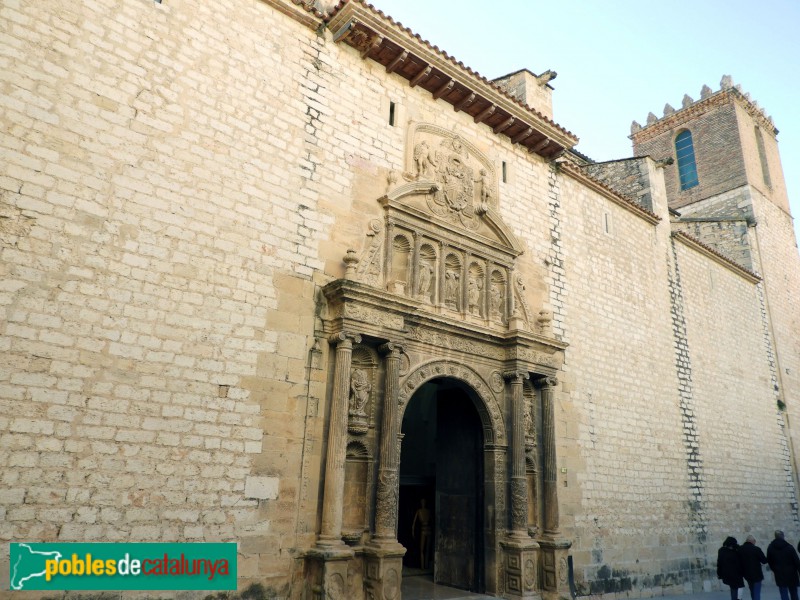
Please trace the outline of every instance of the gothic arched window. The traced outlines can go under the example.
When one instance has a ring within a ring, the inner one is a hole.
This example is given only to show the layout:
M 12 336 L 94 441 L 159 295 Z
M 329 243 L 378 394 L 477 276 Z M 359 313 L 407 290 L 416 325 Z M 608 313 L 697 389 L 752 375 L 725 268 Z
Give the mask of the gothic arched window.
M 691 132 L 685 129 L 675 137 L 675 146 L 681 190 L 685 190 L 698 185 L 698 180 L 696 163 Z

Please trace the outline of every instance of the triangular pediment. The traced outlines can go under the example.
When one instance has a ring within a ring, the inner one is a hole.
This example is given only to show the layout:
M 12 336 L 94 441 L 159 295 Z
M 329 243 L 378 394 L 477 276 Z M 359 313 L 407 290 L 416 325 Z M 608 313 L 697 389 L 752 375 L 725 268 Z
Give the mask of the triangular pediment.
M 485 246 L 514 258 L 522 254 L 524 250 L 518 240 L 493 208 L 487 205 L 479 206 L 468 212 L 449 211 L 442 207 L 446 206 L 441 183 L 423 180 L 406 183 L 395 188 L 379 200 L 383 206 L 396 214 L 403 214 L 411 221 L 417 222 L 421 225 L 427 224 L 428 228 L 441 230 L 457 237 L 469 238 L 473 247 L 480 252 Z M 440 210 L 433 212 L 431 205 Z
M 523 252 L 523 247 L 499 215 L 498 208 L 500 201 L 497 173 L 492 162 L 470 142 L 458 135 L 431 124 L 412 123 L 408 133 L 405 168 L 401 175 L 390 177 L 390 190 L 378 200 L 384 211 L 384 218 L 370 221 L 369 239 L 360 257 L 353 252 L 350 258 L 355 279 L 420 302 L 421 308 L 476 324 L 492 327 L 532 329 L 534 317 L 524 295 L 525 286 L 516 268 L 516 260 Z

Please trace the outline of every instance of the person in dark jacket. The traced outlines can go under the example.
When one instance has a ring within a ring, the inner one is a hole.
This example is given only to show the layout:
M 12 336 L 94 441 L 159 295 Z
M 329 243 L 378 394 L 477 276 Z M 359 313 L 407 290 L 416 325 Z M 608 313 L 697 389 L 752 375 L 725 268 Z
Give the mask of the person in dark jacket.
M 767 561 L 774 574 L 776 584 L 779 589 L 781 600 L 798 600 L 798 594 L 797 587 L 800 582 L 798 575 L 800 568 L 800 558 L 793 546 L 786 541 L 782 531 L 776 529 L 775 538 L 769 545 L 767 551 Z
M 738 600 L 738 589 L 744 587 L 743 568 L 741 557 L 739 553 L 738 542 L 734 537 L 729 536 L 725 540 L 722 547 L 718 550 L 717 571 L 717 577 L 722 580 L 724 584 L 728 585 L 730 589 L 731 600 Z
M 743 574 L 744 578 L 747 582 L 750 592 L 751 600 L 760 600 L 761 585 L 764 578 L 762 567 L 761 565 L 767 563 L 767 559 L 760 547 L 757 546 L 755 538 L 750 534 L 740 549 L 740 554 L 743 566 Z

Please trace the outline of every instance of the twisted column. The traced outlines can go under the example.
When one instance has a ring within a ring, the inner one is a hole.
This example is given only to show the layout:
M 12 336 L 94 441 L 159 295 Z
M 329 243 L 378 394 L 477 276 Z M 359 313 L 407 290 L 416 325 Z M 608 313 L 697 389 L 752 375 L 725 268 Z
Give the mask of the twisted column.
M 321 531 L 318 541 L 318 546 L 335 546 L 344 544 L 341 539 L 342 527 L 342 513 L 347 435 L 348 403 L 353 342 L 358 343 L 362 340 L 359 335 L 342 332 L 331 336 L 330 343 L 336 345 L 334 380 L 329 425 L 325 475 L 322 509 L 323 509 Z
M 557 479 L 554 412 L 554 392 L 559 380 L 554 377 L 547 377 L 540 380 L 542 404 L 543 454 L 543 497 L 544 511 L 543 528 L 545 533 L 552 535 L 559 533 L 559 515 L 557 491 Z
M 509 382 L 512 412 L 511 482 L 511 527 L 513 537 L 528 537 L 527 530 L 528 502 L 526 473 L 525 468 L 525 439 L 523 381 L 528 378 L 528 373 L 516 371 L 504 372 L 504 378 Z
M 399 481 L 398 473 L 399 459 L 399 424 L 398 416 L 399 376 L 402 347 L 393 343 L 386 343 L 378 349 L 385 355 L 386 373 L 379 458 L 379 468 L 376 499 L 375 539 L 383 541 L 395 541 L 397 532 L 398 489 Z

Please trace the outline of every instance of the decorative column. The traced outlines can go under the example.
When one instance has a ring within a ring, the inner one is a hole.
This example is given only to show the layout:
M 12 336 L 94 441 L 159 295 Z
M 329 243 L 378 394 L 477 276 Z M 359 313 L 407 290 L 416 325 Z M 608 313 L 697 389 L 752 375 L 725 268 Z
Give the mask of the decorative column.
M 367 544 L 364 550 L 367 566 L 365 586 L 371 590 L 373 598 L 398 598 L 402 576 L 402 558 L 407 550 L 396 540 L 399 495 L 400 423 L 398 417 L 399 377 L 402 347 L 394 343 L 386 343 L 379 348 L 385 359 L 386 372 L 379 457 L 379 467 L 376 498 L 375 531 L 371 541 Z
M 541 388 L 542 414 L 543 444 L 543 490 L 544 520 L 543 527 L 545 535 L 556 536 L 559 532 L 559 514 L 557 490 L 557 467 L 555 437 L 554 400 L 554 390 L 559 381 L 554 377 L 547 377 L 539 381 Z
M 510 385 L 512 432 L 511 470 L 511 528 L 513 536 L 527 538 L 527 515 L 528 511 L 527 482 L 525 466 L 525 429 L 523 383 L 529 376 L 527 372 L 511 371 L 503 374 Z
M 329 547 L 344 546 L 341 538 L 342 528 L 342 513 L 347 436 L 348 402 L 353 342 L 358 343 L 362 340 L 359 335 L 342 332 L 332 336 L 329 341 L 336 346 L 335 365 L 330 416 L 322 509 L 322 519 L 321 532 L 317 543 L 318 547 Z
M 543 498 L 544 512 L 542 537 L 539 541 L 542 553 L 543 592 L 546 600 L 569 597 L 567 554 L 571 544 L 569 540 L 560 538 L 557 475 L 557 460 L 555 438 L 554 396 L 558 380 L 554 377 L 544 377 L 537 382 L 541 390 L 543 446 L 542 450 L 543 468 Z
M 501 543 L 504 551 L 504 567 L 506 598 L 521 599 L 540 598 L 537 588 L 538 575 L 538 545 L 527 533 L 527 483 L 525 469 L 525 429 L 523 383 L 529 373 L 520 371 L 510 371 L 503 374 L 509 385 L 509 395 L 512 436 L 511 443 L 511 477 L 510 486 L 511 530 L 508 538 Z
M 348 418 L 348 403 L 353 342 L 360 343 L 360 335 L 344 332 L 330 336 L 329 342 L 336 347 L 334 374 L 330 415 L 323 495 L 321 531 L 315 546 L 307 552 L 307 577 L 308 593 L 321 598 L 342 598 L 351 596 L 348 586 L 348 564 L 354 556 L 353 550 L 342 542 L 342 518 Z
M 386 373 L 379 458 L 379 468 L 376 499 L 375 534 L 373 539 L 396 542 L 399 480 L 398 476 L 399 456 L 399 422 L 397 414 L 399 390 L 399 375 L 402 347 L 393 343 L 383 344 L 379 349 L 385 356 Z

